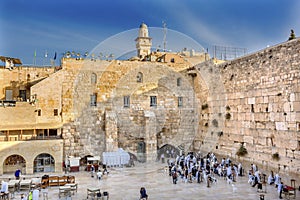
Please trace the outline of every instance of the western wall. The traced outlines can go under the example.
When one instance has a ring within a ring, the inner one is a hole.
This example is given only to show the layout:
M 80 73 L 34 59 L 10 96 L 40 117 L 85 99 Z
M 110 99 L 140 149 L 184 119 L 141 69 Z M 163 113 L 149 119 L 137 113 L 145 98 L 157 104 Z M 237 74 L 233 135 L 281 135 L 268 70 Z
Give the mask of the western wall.
M 206 82 L 209 92 L 207 104 L 202 109 L 200 121 L 204 121 L 205 123 L 200 124 L 199 133 L 196 139 L 194 148 L 197 150 L 212 151 L 224 157 L 228 156 L 244 162 L 255 163 L 266 169 L 278 171 L 294 178 L 300 177 L 300 67 L 300 39 L 295 39 L 257 52 L 234 60 L 218 64 L 215 64 L 210 61 L 196 65 L 194 68 L 197 72 L 199 76 L 214 77 Z M 238 157 L 237 153 L 242 146 L 247 150 L 247 154 Z

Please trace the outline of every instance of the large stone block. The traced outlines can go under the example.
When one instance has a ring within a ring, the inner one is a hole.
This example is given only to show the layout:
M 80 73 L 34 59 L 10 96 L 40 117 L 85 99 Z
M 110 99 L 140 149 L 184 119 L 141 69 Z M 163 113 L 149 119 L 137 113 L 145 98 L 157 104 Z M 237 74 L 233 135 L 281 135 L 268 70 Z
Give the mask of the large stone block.
M 244 138 L 244 141 L 245 143 L 253 145 L 254 144 L 254 140 L 253 136 L 246 136 L 246 135 L 242 138 Z

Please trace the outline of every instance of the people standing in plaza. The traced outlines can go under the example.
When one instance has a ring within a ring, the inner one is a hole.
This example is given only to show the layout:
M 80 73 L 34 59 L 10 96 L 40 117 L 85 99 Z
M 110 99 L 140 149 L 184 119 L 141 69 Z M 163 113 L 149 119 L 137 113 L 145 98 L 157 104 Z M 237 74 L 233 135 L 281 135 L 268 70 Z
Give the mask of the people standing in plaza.
M 280 183 L 281 179 L 278 173 L 276 173 L 274 178 L 275 180 L 274 181 L 276 189 Z
M 270 185 L 274 184 L 275 179 L 274 176 L 274 175 L 272 170 L 268 178 L 268 184 Z
M 172 172 L 172 174 L 173 184 L 177 184 L 177 178 L 178 176 L 176 171 Z
M 91 176 L 93 179 L 95 171 L 95 167 L 92 163 L 91 168 Z
M 104 163 L 103 166 L 103 174 L 104 176 L 106 172 L 107 176 L 109 173 L 107 169 L 107 167 Z
M 140 192 L 140 200 L 147 200 L 148 198 L 148 194 L 147 196 L 146 189 L 143 187 L 141 187 Z
M 242 165 L 240 162 L 238 165 L 238 176 L 243 176 L 243 170 Z
M 165 159 L 164 154 L 163 152 L 161 155 L 161 162 L 164 163 L 165 163 Z
M 21 171 L 22 170 L 18 169 L 15 171 L 15 176 L 16 180 L 19 180 L 21 175 Z
M 97 173 L 97 179 L 100 180 L 101 180 L 102 176 L 102 171 L 99 169 Z
M 283 183 L 284 182 L 280 182 L 278 185 L 278 189 L 277 187 L 278 190 L 279 198 L 282 199 Z

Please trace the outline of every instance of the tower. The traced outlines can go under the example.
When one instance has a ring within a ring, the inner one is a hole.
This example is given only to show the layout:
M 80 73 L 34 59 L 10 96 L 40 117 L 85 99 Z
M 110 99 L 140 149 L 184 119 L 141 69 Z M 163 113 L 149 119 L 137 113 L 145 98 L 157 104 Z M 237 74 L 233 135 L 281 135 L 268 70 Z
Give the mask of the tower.
M 137 38 L 134 40 L 136 41 L 137 55 L 139 58 L 143 58 L 151 53 L 152 40 L 153 39 L 149 37 L 148 28 L 146 24 L 142 23 L 139 28 L 139 34 Z

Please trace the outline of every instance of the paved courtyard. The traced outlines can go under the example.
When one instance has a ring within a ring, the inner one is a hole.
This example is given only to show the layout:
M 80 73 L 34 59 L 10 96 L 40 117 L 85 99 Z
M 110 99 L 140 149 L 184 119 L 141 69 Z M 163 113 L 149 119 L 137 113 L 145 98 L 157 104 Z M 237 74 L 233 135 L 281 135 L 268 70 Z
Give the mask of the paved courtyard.
M 218 178 L 217 184 L 212 184 L 209 188 L 203 183 L 186 183 L 179 180 L 177 184 L 172 184 L 172 181 L 170 177 L 164 170 L 165 165 L 157 163 L 151 164 L 142 164 L 138 163 L 135 167 L 129 168 L 109 168 L 110 174 L 105 176 L 100 181 L 95 178 L 92 178 L 88 172 L 74 172 L 69 174 L 76 176 L 76 183 L 78 183 L 78 192 L 74 194 L 71 198 L 60 198 L 63 199 L 82 200 L 87 198 L 87 188 L 100 188 L 101 192 L 105 191 L 109 192 L 109 200 L 138 200 L 140 187 L 145 187 L 149 196 L 148 200 L 158 200 L 162 199 L 173 200 L 191 200 L 195 199 L 212 200 L 216 199 L 229 200 L 237 200 L 241 199 L 246 200 L 260 200 L 259 194 L 265 194 L 264 200 L 270 200 L 279 199 L 276 187 L 267 185 L 267 193 L 261 193 L 257 192 L 256 188 L 251 187 L 248 183 L 247 176 L 238 177 L 238 181 L 234 183 L 234 187 L 226 182 L 223 178 Z M 58 193 L 59 187 L 48 187 L 48 199 L 55 200 L 59 200 Z M 14 199 L 20 199 L 20 193 L 16 193 Z M 300 199 L 300 193 L 297 189 L 297 194 L 296 199 Z M 3 175 L 7 178 L 8 176 L 12 177 L 12 175 Z M 41 194 L 39 199 L 43 199 Z

